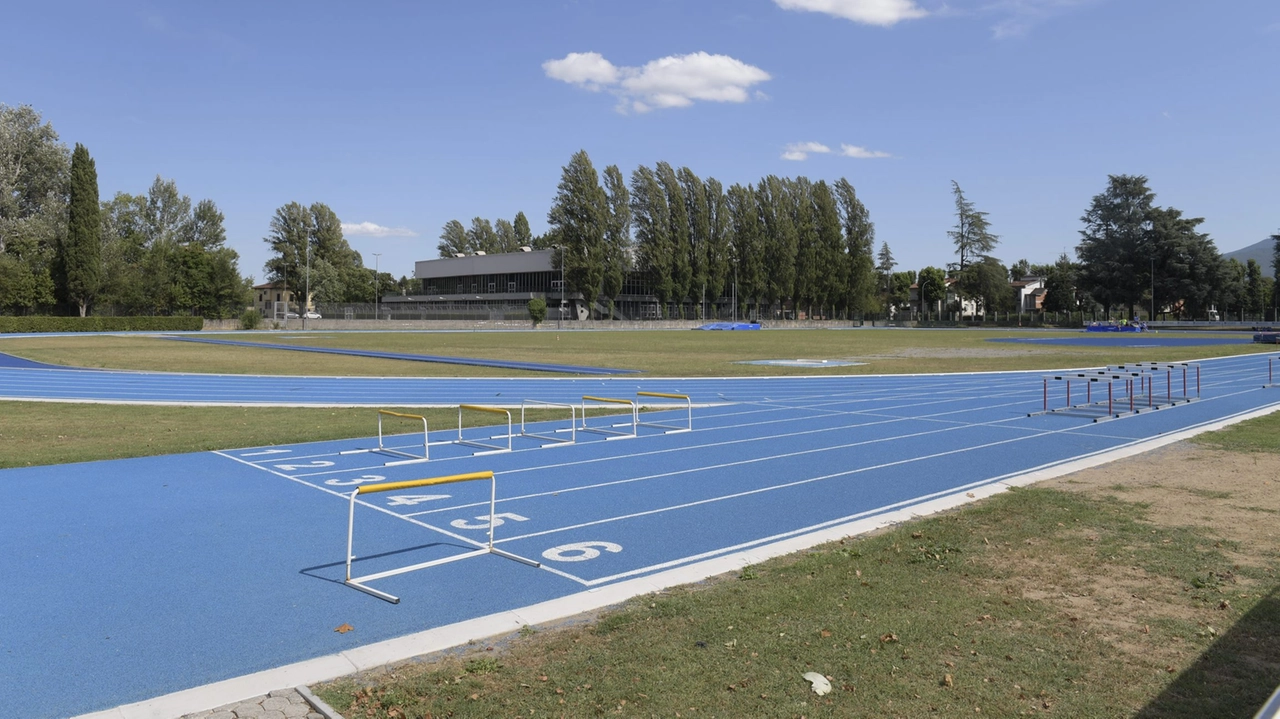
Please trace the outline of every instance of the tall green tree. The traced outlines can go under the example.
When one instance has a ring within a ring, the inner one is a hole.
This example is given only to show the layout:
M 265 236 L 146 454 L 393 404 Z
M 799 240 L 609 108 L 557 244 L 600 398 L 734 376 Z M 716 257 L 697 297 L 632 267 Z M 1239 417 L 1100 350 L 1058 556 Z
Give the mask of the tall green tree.
M 533 238 L 527 218 L 523 212 L 518 211 L 513 221 L 513 227 L 517 250 L 521 246 L 532 246 L 533 242 Z
M 760 216 L 764 263 L 767 270 L 765 274 L 765 300 L 771 309 L 790 297 L 795 287 L 797 235 L 789 206 L 790 196 L 786 182 L 781 178 L 771 175 L 762 179 L 756 189 L 757 204 Z
M 948 234 L 955 246 L 958 257 L 957 270 L 962 272 L 972 263 L 990 254 L 998 242 L 998 237 L 990 232 L 990 227 L 986 212 L 977 211 L 973 203 L 967 199 L 958 183 L 953 180 L 952 185 L 957 221 L 955 226 Z
M 708 205 L 705 185 L 700 178 L 687 167 L 682 167 L 677 174 L 682 194 L 684 199 L 689 231 L 689 254 L 688 263 L 690 270 L 689 295 L 698 302 L 701 309 L 701 302 L 707 298 L 706 286 L 707 286 L 711 222 L 710 209 Z
M 872 310 L 877 292 L 877 277 L 875 269 L 874 248 L 875 231 L 867 209 L 857 196 L 854 187 L 844 178 L 840 178 L 834 187 L 838 203 L 846 251 L 846 262 L 848 263 L 845 306 L 851 315 L 859 315 Z
M 676 311 L 683 318 L 684 301 L 691 296 L 693 271 L 691 260 L 692 252 L 689 215 L 684 196 L 677 174 L 668 162 L 657 162 L 655 168 L 655 173 L 662 190 L 666 202 L 669 221 L 669 234 L 671 245 L 671 274 L 672 300 L 677 306 Z
M 85 147 L 77 142 L 72 155 L 69 189 L 69 215 L 67 236 L 61 248 L 60 266 L 64 274 L 63 282 L 68 300 L 77 306 L 80 316 L 84 317 L 97 294 L 101 280 L 101 227 L 96 164 Z
M 730 246 L 732 239 L 732 223 L 728 200 L 722 185 L 717 179 L 708 177 L 704 182 L 709 216 L 709 233 L 707 250 L 706 287 L 707 297 L 712 299 L 730 295 L 727 291 L 731 268 Z
M 496 238 L 496 251 L 503 253 L 517 252 L 520 246 L 517 241 L 514 228 L 511 222 L 505 219 L 501 218 L 494 222 L 493 227 L 494 234 Z
M 748 318 L 747 307 L 753 305 L 759 318 L 759 303 L 765 294 L 767 285 L 763 233 L 758 205 L 758 195 L 751 185 L 734 184 L 727 190 L 727 204 L 730 217 L 731 237 L 730 249 L 734 287 L 729 294 L 736 295 L 739 315 Z
M 642 165 L 634 170 L 631 177 L 631 199 L 632 221 L 635 234 L 638 269 L 644 274 L 658 301 L 659 310 L 664 313 L 667 304 L 674 296 L 674 284 L 672 275 L 674 250 L 671 239 L 670 215 L 665 195 L 654 171 Z
M 985 317 L 991 312 L 1010 311 L 1014 306 L 1014 291 L 1008 281 L 1008 269 L 997 259 L 985 254 L 979 261 L 971 262 L 965 270 L 959 274 L 957 283 L 963 296 L 974 299 L 978 306 L 978 312 Z
M 819 283 L 821 248 L 813 206 L 813 185 L 806 177 L 802 176 L 786 182 L 788 194 L 787 207 L 796 238 L 795 281 L 791 294 L 797 313 L 801 307 L 805 308 L 806 316 L 812 316 L 814 303 L 821 304 L 821 289 Z
M 1213 241 L 1207 234 L 1197 231 L 1203 218 L 1188 218 L 1175 208 L 1152 207 L 1148 211 L 1149 225 L 1134 261 L 1147 286 L 1146 305 L 1158 308 L 1167 306 L 1180 307 L 1183 312 L 1197 318 L 1206 316 L 1215 290 L 1223 280 L 1224 265 Z M 1146 255 L 1148 262 L 1144 268 L 1141 262 L 1142 255 Z M 1154 287 L 1154 298 L 1150 293 Z
M 614 302 L 623 289 L 625 277 L 631 268 L 631 228 L 632 218 L 630 194 L 624 176 L 616 165 L 608 165 L 604 172 L 605 207 L 605 241 L 601 293 L 609 299 L 610 316 L 612 320 Z
M 580 150 L 572 156 L 568 164 L 562 168 L 562 174 L 555 199 L 548 215 L 548 225 L 560 234 L 563 247 L 556 257 L 563 268 L 567 284 L 582 295 L 589 312 L 593 306 L 602 284 L 604 269 L 606 216 L 607 212 L 605 192 L 600 185 L 598 175 L 586 151 Z
M 0 310 L 24 312 L 55 302 L 54 266 L 57 248 L 67 231 L 67 186 L 70 170 L 70 153 L 51 125 L 29 106 L 12 107 L 0 103 Z
M 297 202 L 291 202 L 276 209 L 270 223 L 268 236 L 263 240 L 269 245 L 273 255 L 263 266 L 271 281 L 281 281 L 295 298 L 304 298 L 310 288 L 311 270 L 314 262 L 312 242 L 314 231 L 314 218 L 307 207 Z
M 878 263 L 876 269 L 880 274 L 883 285 L 883 290 L 886 294 L 891 293 L 892 289 L 890 282 L 893 268 L 897 263 L 892 254 L 887 242 L 883 242 L 877 256 Z
M 928 266 L 921 270 L 917 280 L 921 314 L 925 315 L 931 310 L 940 307 L 939 303 L 946 301 L 946 275 L 944 270 L 933 266 Z
M 1246 269 L 1245 312 L 1256 318 L 1261 318 L 1266 307 L 1267 291 L 1261 267 L 1256 260 L 1248 259 Z
M 480 217 L 476 217 L 471 220 L 471 225 L 466 234 L 468 246 L 475 252 L 483 252 L 487 254 L 497 253 L 499 249 L 498 238 L 489 220 Z
M 470 240 L 465 227 L 457 220 L 450 220 L 443 227 L 439 237 L 440 241 L 437 248 L 440 257 L 445 258 L 469 254 L 473 251 L 470 245 Z
M 1273 243 L 1273 253 L 1272 266 L 1273 270 L 1272 299 L 1273 321 L 1280 321 L 1280 232 L 1269 236 Z
M 828 317 L 834 317 L 835 308 L 842 304 L 848 282 L 849 264 L 846 260 L 844 242 L 837 202 L 834 194 L 825 181 L 819 181 L 812 187 L 812 199 L 817 242 L 817 264 L 815 270 L 815 293 L 819 304 L 832 312 Z
M 1064 252 L 1052 267 L 1048 270 L 1045 283 L 1045 295 L 1042 307 L 1045 311 L 1054 312 L 1074 312 L 1078 307 L 1076 286 L 1077 267 Z
M 1149 264 L 1154 252 L 1148 243 L 1151 234 L 1155 194 L 1148 188 L 1146 176 L 1109 175 L 1107 189 L 1093 198 L 1089 208 L 1081 219 L 1084 225 L 1076 252 L 1080 262 L 1079 285 L 1104 307 L 1127 306 L 1130 316 L 1140 301 L 1150 278 Z

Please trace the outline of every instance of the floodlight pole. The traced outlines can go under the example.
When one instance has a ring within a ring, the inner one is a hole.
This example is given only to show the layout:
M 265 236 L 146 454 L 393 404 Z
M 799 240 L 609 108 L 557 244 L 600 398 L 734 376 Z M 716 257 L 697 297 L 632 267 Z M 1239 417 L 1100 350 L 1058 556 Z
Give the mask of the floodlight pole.
M 1151 311 L 1150 313 L 1149 322 L 1155 322 L 1155 307 L 1154 284 L 1154 256 L 1151 259 L 1151 274 L 1150 278 L 1151 286 Z
M 310 238 L 308 237 L 304 240 L 306 243 L 306 276 L 304 304 L 302 315 L 302 324 L 303 330 L 307 330 L 307 312 L 305 305 L 309 304 L 310 294 L 309 286 L 311 253 L 310 242 Z M 287 325 L 287 307 L 286 305 L 286 327 Z
M 381 253 L 371 253 L 375 258 L 374 292 L 375 294 L 375 320 L 379 319 L 379 263 Z

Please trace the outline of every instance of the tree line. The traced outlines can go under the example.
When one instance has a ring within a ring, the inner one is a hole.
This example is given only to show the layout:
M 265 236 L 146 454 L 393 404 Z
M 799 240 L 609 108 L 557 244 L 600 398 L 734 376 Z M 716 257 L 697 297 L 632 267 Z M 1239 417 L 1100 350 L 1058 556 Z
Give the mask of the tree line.
M 237 272 L 238 254 L 225 244 L 224 216 L 210 199 L 193 202 L 177 190 L 176 183 L 158 176 L 147 191 L 136 195 L 122 192 L 107 201 L 99 200 L 96 165 L 87 148 L 77 143 L 71 152 L 61 143 L 55 129 L 28 106 L 14 107 L 0 105 L 0 312 L 26 314 L 57 305 L 85 316 L 96 307 L 122 314 L 187 314 L 223 318 L 240 313 L 249 297 L 248 282 Z
M 549 232 L 530 241 L 535 247 L 556 248 L 556 267 L 563 266 L 567 285 L 593 307 L 598 298 L 612 306 L 629 272 L 637 271 L 665 314 L 696 313 L 700 303 L 736 296 L 740 310 L 754 309 L 758 317 L 786 304 L 811 316 L 850 317 L 909 309 L 925 312 L 949 297 L 955 298 L 947 309 L 958 313 L 968 299 L 980 314 L 1020 310 L 1011 282 L 1031 275 L 1045 278 L 1044 311 L 1137 315 L 1139 308 L 1179 318 L 1207 318 L 1212 307 L 1228 316 L 1262 317 L 1269 307 L 1274 317 L 1280 268 L 1280 233 L 1271 237 L 1276 250 L 1271 278 L 1258 263 L 1223 259 L 1211 238 L 1197 229 L 1204 219 L 1187 217 L 1177 208 L 1157 206 L 1144 176 L 1113 175 L 1084 213 L 1074 261 L 1064 254 L 1053 264 L 1035 265 L 1024 259 L 1007 266 L 992 253 L 999 242 L 986 212 L 978 210 L 956 181 L 952 183 L 956 223 L 947 233 L 955 246 L 956 262 L 899 273 L 887 242 L 875 252 L 874 224 L 852 185 L 844 177 L 832 183 L 769 175 L 753 184 L 724 186 L 715 178 L 700 179 L 691 169 L 662 162 L 636 168 L 627 180 L 615 164 L 598 174 L 585 150 L 575 153 L 563 170 L 548 216 Z M 441 254 L 476 247 L 446 239 L 483 237 L 486 223 L 477 218 L 468 232 L 454 221 L 442 233 Z

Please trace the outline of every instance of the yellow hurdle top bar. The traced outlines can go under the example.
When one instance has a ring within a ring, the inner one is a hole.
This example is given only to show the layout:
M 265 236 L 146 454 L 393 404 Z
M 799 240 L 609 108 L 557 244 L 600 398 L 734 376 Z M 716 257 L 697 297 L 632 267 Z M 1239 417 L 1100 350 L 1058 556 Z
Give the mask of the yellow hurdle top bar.
M 458 405 L 460 409 L 479 411 L 504 414 L 509 414 L 508 410 L 495 407 L 469 404 Z
M 377 411 L 379 415 L 387 415 L 404 418 L 421 419 L 426 419 L 421 415 L 406 414 L 388 410 L 379 409 Z
M 658 397 L 662 398 L 681 399 L 689 400 L 690 399 L 689 395 L 657 392 L 639 391 L 635 394 L 639 396 Z
M 493 479 L 493 471 L 483 471 L 470 473 L 443 476 L 432 478 L 391 482 L 359 486 L 356 491 L 357 494 L 365 494 L 427 486 L 439 485 L 458 482 Z
M 631 405 L 634 404 L 631 400 L 625 399 L 608 398 L 593 396 L 584 396 L 581 398 L 585 401 L 593 401 L 610 403 L 625 404 Z

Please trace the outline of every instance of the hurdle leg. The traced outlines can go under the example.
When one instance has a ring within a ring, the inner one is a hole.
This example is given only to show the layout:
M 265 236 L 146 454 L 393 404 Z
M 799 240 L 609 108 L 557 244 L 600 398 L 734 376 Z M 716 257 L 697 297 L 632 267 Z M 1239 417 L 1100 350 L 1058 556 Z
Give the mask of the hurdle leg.
M 1047 379 L 1043 379 L 1043 411 L 1048 412 L 1048 404 Z M 1270 363 L 1269 365 L 1269 371 L 1270 369 Z
M 1108 386 L 1108 415 L 1113 417 L 1113 383 L 1109 381 Z

